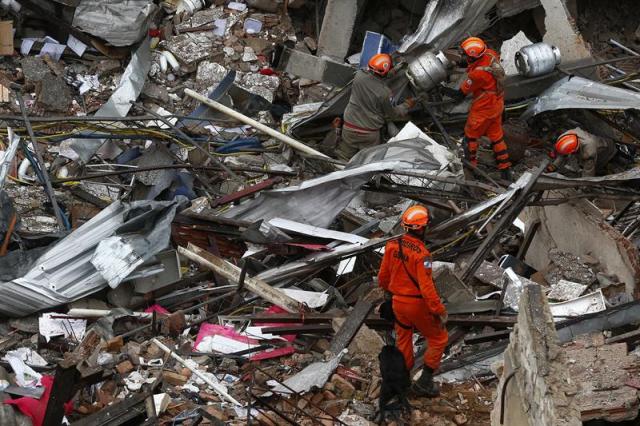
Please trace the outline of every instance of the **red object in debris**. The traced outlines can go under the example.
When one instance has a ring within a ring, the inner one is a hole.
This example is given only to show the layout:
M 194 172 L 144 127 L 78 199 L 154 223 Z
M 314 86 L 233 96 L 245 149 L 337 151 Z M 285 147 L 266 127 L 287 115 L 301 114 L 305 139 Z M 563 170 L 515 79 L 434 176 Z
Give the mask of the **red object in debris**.
M 31 397 L 23 397 L 4 401 L 5 404 L 14 405 L 25 415 L 31 418 L 33 426 L 42 426 L 51 392 L 51 390 L 54 380 L 53 376 L 42 375 L 41 384 L 46 388 L 42 396 L 39 400 Z M 73 403 L 70 401 L 64 404 L 65 415 L 71 414 L 73 407 Z
M 150 37 L 161 37 L 161 30 L 159 29 L 149 29 L 148 33 Z
M 311 251 L 333 251 L 333 249 L 324 244 L 292 243 L 285 243 L 285 245 L 296 247 L 300 247 Z
M 168 310 L 157 304 L 155 304 L 151 306 L 144 310 L 145 313 L 150 313 L 155 312 L 159 314 L 165 314 L 167 315 L 171 313 Z
M 269 68 L 264 68 L 260 69 L 259 73 L 263 75 L 272 76 L 270 75 L 275 75 L 276 73 L 273 69 Z

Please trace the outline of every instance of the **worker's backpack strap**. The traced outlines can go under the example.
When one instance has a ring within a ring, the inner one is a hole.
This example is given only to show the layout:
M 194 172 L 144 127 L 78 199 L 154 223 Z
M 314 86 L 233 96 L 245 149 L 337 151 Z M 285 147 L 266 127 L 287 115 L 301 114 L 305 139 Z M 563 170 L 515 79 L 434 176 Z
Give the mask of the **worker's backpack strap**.
M 491 57 L 491 61 L 489 66 L 479 67 L 477 69 L 488 72 L 490 74 L 495 78 L 496 82 L 496 91 L 498 95 L 503 95 L 504 89 L 504 84 L 506 77 L 506 73 L 499 60 L 496 56 L 490 53 L 486 53 Z
M 403 253 L 402 246 L 402 238 L 401 236 L 398 240 L 399 249 L 399 253 L 401 260 L 401 261 L 406 272 L 412 282 L 421 294 L 421 291 L 419 284 L 409 271 L 405 262 L 405 257 Z M 416 297 L 422 297 L 421 295 L 419 296 Z

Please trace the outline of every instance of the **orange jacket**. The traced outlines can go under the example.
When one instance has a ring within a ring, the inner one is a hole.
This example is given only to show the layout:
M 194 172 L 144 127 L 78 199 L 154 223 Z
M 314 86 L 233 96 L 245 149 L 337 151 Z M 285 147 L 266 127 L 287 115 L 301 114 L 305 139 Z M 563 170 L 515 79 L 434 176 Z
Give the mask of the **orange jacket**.
M 478 114 L 490 118 L 502 114 L 504 107 L 504 96 L 497 94 L 497 86 L 495 77 L 489 72 L 478 68 L 486 67 L 490 66 L 493 57 L 500 62 L 499 54 L 491 49 L 487 49 L 482 57 L 467 67 L 467 77 L 460 86 L 460 90 L 466 95 L 471 94 L 473 98 L 470 113 Z
M 440 299 L 432 279 L 432 258 L 424 243 L 419 239 L 408 234 L 404 234 L 399 240 L 393 240 L 387 243 L 378 277 L 380 287 L 398 297 L 402 297 L 404 302 L 413 299 L 420 302 L 424 301 L 430 314 L 439 315 L 443 314 L 446 310 Z M 402 242 L 402 251 L 405 258 L 406 270 L 400 257 L 399 246 L 400 239 Z M 419 285 L 419 290 L 407 273 L 407 270 Z

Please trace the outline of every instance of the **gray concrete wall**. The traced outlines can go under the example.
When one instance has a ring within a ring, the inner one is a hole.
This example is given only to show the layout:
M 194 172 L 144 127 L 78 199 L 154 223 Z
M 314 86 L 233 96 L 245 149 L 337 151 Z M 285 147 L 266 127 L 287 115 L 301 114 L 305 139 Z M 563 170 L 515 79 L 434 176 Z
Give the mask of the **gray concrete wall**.
M 325 56 L 335 61 L 342 62 L 348 53 L 358 12 L 358 0 L 329 0 L 326 7 L 318 42 L 318 56 Z
M 579 59 L 591 57 L 590 49 L 578 30 L 575 21 L 570 12 L 570 8 L 575 11 L 575 5 L 569 2 L 569 8 L 563 0 L 540 0 L 545 12 L 545 18 L 544 22 L 546 31 L 543 37 L 544 42 L 557 46 L 561 51 L 563 63 L 574 61 Z
M 580 412 L 574 396 L 577 392 L 577 387 L 570 379 L 568 370 L 565 366 L 567 361 L 565 353 L 560 348 L 556 331 L 546 298 L 539 285 L 527 285 L 520 299 L 518 321 L 510 337 L 510 342 L 504 354 L 504 368 L 498 386 L 491 416 L 492 425 L 545 426 L 581 426 Z M 505 379 L 515 373 L 505 388 Z M 501 403 L 501 393 L 504 392 L 504 408 Z M 501 411 L 504 417 L 501 423 Z
M 554 247 L 562 251 L 569 252 L 577 256 L 588 254 L 598 260 L 606 273 L 616 275 L 620 281 L 625 283 L 626 291 L 631 297 L 637 298 L 639 294 L 640 272 L 640 252 L 632 243 L 604 221 L 598 209 L 586 200 L 578 200 L 556 206 L 534 207 L 527 207 L 520 216 L 528 227 L 535 220 L 541 220 L 541 225 L 527 253 L 525 261 L 538 270 L 546 268 L 550 263 L 548 253 Z M 550 196 L 555 197 L 562 196 L 557 192 L 549 192 Z

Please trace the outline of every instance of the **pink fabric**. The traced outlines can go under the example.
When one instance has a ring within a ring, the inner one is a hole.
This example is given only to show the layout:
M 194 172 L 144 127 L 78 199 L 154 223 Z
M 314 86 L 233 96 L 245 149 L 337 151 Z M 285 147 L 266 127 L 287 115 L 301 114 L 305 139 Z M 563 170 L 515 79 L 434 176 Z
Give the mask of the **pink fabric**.
M 46 388 L 42 396 L 39 400 L 34 398 L 24 397 L 4 401 L 5 404 L 14 405 L 25 415 L 31 418 L 33 426 L 42 426 L 46 412 L 46 410 L 54 380 L 53 376 L 42 375 L 41 384 Z M 65 415 L 71 414 L 73 408 L 73 404 L 71 401 L 64 404 Z
M 210 336 L 220 335 L 241 342 L 256 345 L 260 344 L 258 340 L 249 338 L 236 332 L 232 327 L 228 327 L 207 323 L 203 323 L 200 328 L 193 347 L 197 348 L 200 343 L 205 337 Z
M 144 310 L 145 313 L 149 313 L 156 312 L 156 313 L 169 315 L 170 313 L 168 310 L 157 304 L 155 304 L 151 306 Z

